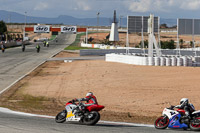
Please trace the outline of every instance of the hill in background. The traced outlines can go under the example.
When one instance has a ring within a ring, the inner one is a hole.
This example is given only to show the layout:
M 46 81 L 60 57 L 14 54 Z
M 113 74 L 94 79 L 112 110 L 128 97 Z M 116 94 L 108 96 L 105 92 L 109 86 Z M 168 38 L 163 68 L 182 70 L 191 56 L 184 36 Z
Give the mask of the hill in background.
M 50 24 L 57 24 L 72 25 L 89 26 L 97 26 L 97 18 L 76 18 L 71 16 L 63 15 L 62 15 L 55 18 L 38 17 L 28 16 L 27 17 L 27 23 L 33 23 Z M 25 15 L 14 12 L 7 12 L 9 11 L 0 10 L 0 20 L 2 20 L 8 23 L 24 23 L 25 21 Z M 100 17 L 99 20 L 99 26 L 110 26 L 112 21 L 112 19 L 110 18 Z M 174 26 L 177 24 L 176 19 L 169 19 L 161 18 L 161 24 L 167 24 L 169 27 Z M 127 18 L 122 18 L 121 20 L 121 24 L 119 24 L 123 27 L 126 27 L 127 23 Z

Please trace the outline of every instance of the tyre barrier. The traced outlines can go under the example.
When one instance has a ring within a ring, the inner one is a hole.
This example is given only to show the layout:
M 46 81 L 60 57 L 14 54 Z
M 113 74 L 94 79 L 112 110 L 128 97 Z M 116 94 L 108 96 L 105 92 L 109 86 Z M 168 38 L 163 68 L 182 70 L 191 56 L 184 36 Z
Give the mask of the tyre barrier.
M 177 58 L 176 57 L 172 57 L 171 60 L 172 67 L 173 66 L 177 66 Z
M 161 59 L 160 63 L 161 61 L 160 66 L 166 66 L 166 57 L 160 57 L 160 61 Z
M 155 65 L 156 66 L 160 66 L 160 57 L 154 57 Z
M 194 67 L 200 67 L 200 57 L 189 57 L 185 56 L 181 57 L 170 56 L 166 57 L 148 57 L 132 55 L 116 54 L 106 54 L 105 60 L 109 62 L 115 62 L 129 64 L 137 65 L 154 66 L 175 66 Z
M 166 58 L 166 66 L 171 66 L 171 58 L 167 57 L 169 58 Z

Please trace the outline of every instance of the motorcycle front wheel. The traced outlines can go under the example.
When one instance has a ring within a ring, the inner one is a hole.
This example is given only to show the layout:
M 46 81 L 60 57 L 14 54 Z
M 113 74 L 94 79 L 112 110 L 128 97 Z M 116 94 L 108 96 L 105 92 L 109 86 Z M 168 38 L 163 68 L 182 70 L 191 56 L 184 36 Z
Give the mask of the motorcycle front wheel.
M 154 125 L 156 129 L 166 129 L 168 126 L 169 122 L 169 118 L 166 116 L 162 116 L 160 117 L 155 121 Z
M 94 111 L 90 112 L 89 111 L 88 115 L 83 118 L 83 124 L 90 125 L 95 125 L 100 119 L 100 114 L 98 112 Z
M 190 125 L 190 129 L 194 131 L 200 131 L 200 117 L 198 117 L 196 118 L 192 120 L 191 119 Z
M 66 119 L 67 111 L 65 110 L 61 111 L 63 112 L 58 113 L 56 117 L 55 116 L 55 121 L 58 123 L 62 123 L 66 121 Z

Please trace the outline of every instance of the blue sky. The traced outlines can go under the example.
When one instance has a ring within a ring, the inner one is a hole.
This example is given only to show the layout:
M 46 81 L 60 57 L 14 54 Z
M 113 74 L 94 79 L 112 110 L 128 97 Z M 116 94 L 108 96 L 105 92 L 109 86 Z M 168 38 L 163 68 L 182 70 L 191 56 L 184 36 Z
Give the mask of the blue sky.
M 27 12 L 27 15 L 31 16 L 46 17 L 56 17 L 60 15 L 68 15 L 79 18 L 92 18 L 96 17 L 96 13 L 100 11 L 100 17 L 113 17 L 113 10 L 117 10 L 117 15 L 127 16 L 128 15 L 148 15 L 152 13 L 163 18 L 200 18 L 200 0 L 0 0 L 0 10 L 12 11 L 24 14 L 24 12 Z

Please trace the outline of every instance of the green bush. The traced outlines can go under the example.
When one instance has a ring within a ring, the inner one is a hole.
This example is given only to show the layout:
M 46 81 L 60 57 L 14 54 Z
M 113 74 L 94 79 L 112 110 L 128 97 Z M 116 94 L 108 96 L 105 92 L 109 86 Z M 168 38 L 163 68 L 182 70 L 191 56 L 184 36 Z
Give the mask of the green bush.
M 176 48 L 174 44 L 174 40 L 169 40 L 171 41 L 161 41 L 161 48 L 164 49 L 175 49 Z M 148 40 L 145 40 L 144 43 L 144 47 L 147 48 L 148 48 Z M 140 45 L 141 49 L 142 47 L 142 40 L 139 45 Z
M 175 49 L 176 48 L 174 44 L 174 40 L 169 40 L 171 41 L 161 41 L 161 48 L 164 49 Z
M 0 21 L 0 33 L 1 35 L 5 33 L 6 31 L 7 33 L 7 28 L 5 22 L 4 21 Z
M 144 48 L 148 48 L 148 40 L 145 40 L 144 43 Z M 142 43 L 142 41 L 140 41 L 139 45 L 142 49 L 143 48 Z

